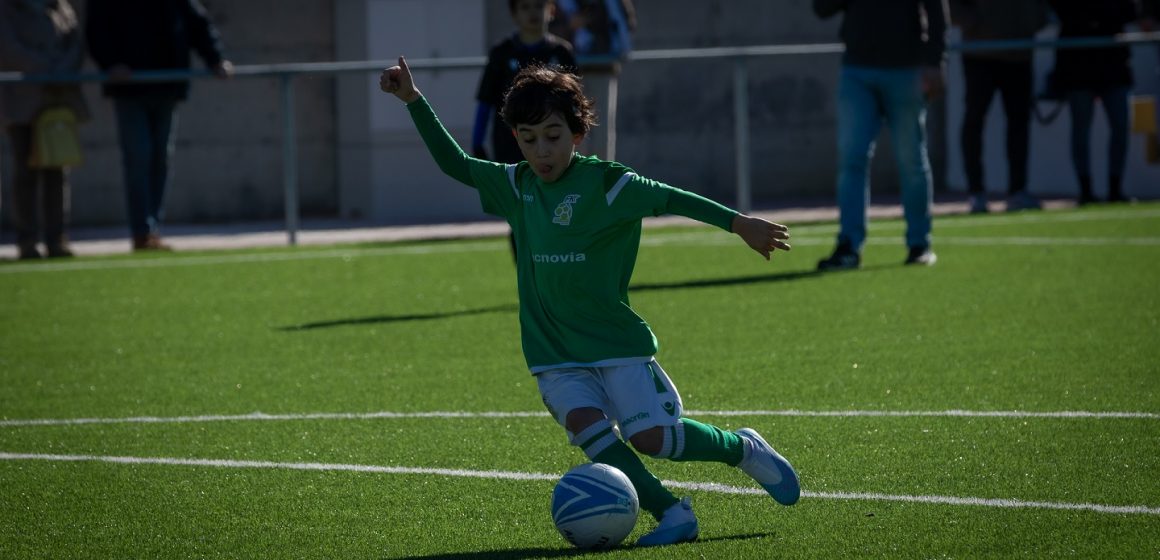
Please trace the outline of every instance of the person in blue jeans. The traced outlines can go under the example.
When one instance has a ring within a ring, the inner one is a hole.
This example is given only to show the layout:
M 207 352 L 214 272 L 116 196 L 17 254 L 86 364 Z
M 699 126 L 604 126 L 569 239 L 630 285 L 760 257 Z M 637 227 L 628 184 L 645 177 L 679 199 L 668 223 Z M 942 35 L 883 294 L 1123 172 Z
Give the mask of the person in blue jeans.
M 165 192 L 169 179 L 169 160 L 172 152 L 176 127 L 176 107 L 189 96 L 189 81 L 125 83 L 137 71 L 190 69 L 192 51 L 196 51 L 212 71 L 220 78 L 228 78 L 233 72 L 232 64 L 225 59 L 219 34 L 198 0 L 89 0 L 87 4 L 86 32 L 91 56 L 100 68 L 108 74 L 110 81 L 104 85 L 104 93 L 113 100 L 117 120 L 133 251 L 162 251 L 171 249 L 160 237 Z
M 867 235 L 869 188 L 869 167 L 877 136 L 884 124 L 890 132 L 899 172 L 903 211 L 906 222 L 907 264 L 933 265 L 937 257 L 931 248 L 931 221 L 932 175 L 927 149 L 925 126 L 927 100 L 942 93 L 945 81 L 945 35 L 948 24 L 947 0 L 813 0 L 813 9 L 820 18 L 828 18 L 844 12 L 840 33 L 845 46 L 838 93 L 838 145 L 839 167 L 837 185 L 840 222 L 837 246 L 832 254 L 818 263 L 819 271 L 853 269 L 861 267 L 861 252 Z

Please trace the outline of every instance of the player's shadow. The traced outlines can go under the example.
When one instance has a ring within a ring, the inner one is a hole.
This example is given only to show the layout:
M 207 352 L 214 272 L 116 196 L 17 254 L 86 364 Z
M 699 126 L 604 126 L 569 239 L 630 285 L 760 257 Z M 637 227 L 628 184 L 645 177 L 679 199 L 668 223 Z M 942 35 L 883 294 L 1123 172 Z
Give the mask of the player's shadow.
M 492 313 L 502 313 L 517 312 L 520 307 L 516 304 L 504 304 L 486 307 L 453 311 L 394 315 L 381 315 L 320 321 L 280 327 L 276 330 L 288 332 L 357 325 L 365 325 L 443 319 Z M 688 289 L 782 282 L 812 278 L 833 273 L 811 270 L 735 277 L 636 284 L 629 286 L 629 292 L 641 292 L 663 290 Z M 864 267 L 863 271 L 874 267 Z
M 808 271 L 801 271 L 723 278 L 636 284 L 630 286 L 629 291 L 644 291 L 678 289 L 732 286 L 763 283 L 773 283 L 805 279 L 820 276 L 826 273 L 813 270 Z
M 521 560 L 531 558 L 569 558 L 589 556 L 597 557 L 603 555 L 609 551 L 589 551 L 572 548 L 531 548 L 496 550 L 424 555 L 402 557 L 402 560 Z M 688 547 L 694 547 L 699 543 L 733 541 L 757 539 L 772 537 L 774 533 L 754 533 L 752 534 L 728 535 L 715 537 L 701 538 L 694 542 L 661 547 L 656 550 L 671 550 L 675 552 L 688 551 Z M 631 545 L 623 545 L 611 550 L 624 550 L 635 548 Z
M 491 313 L 505 313 L 518 311 L 518 304 L 503 304 L 489 307 L 440 312 L 393 315 L 382 315 L 320 321 L 276 328 L 281 331 L 301 331 L 344 326 L 377 324 L 442 319 Z

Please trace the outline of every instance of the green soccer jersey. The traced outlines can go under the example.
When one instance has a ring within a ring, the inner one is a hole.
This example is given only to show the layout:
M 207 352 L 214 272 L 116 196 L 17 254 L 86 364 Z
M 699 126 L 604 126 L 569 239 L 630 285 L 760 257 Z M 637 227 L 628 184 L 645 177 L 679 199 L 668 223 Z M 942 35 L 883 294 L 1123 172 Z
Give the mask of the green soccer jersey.
M 649 360 L 657 351 L 657 341 L 649 326 L 629 305 L 628 289 L 639 245 L 642 217 L 672 213 L 685 216 L 729 230 L 736 212 L 703 197 L 642 177 L 620 164 L 577 155 L 562 176 L 552 183 L 543 183 L 526 162 L 510 166 L 468 157 L 444 129 L 425 98 L 406 105 L 423 139 L 441 169 L 448 175 L 478 190 L 484 212 L 504 218 L 511 226 L 516 243 L 522 348 L 532 374 L 563 367 L 624 365 Z

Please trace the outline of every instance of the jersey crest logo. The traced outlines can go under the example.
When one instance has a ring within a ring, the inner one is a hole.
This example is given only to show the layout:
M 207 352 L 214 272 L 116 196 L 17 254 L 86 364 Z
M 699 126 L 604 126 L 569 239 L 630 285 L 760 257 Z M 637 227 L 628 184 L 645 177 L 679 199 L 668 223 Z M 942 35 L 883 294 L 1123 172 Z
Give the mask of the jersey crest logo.
M 570 225 L 573 215 L 573 204 L 577 203 L 580 195 L 574 194 L 567 195 L 562 202 L 555 208 L 553 222 L 554 223 L 565 226 Z

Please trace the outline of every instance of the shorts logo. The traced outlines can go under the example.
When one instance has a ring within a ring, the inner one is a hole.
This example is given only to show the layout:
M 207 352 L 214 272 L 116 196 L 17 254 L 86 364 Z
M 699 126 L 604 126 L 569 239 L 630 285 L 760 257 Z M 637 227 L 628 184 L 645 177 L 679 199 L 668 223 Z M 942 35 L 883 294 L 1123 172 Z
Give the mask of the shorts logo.
M 573 194 L 568 194 L 564 199 L 555 209 L 554 214 L 553 223 L 566 226 L 570 225 L 573 215 L 573 204 L 577 203 L 581 195 Z
M 645 419 L 650 416 L 648 412 L 642 412 L 638 414 L 624 420 L 621 425 L 626 427 L 630 424 L 639 420 Z
M 670 401 L 667 401 L 662 404 L 662 408 L 671 416 L 675 416 L 676 412 L 674 403 Z

